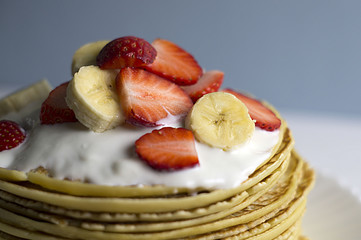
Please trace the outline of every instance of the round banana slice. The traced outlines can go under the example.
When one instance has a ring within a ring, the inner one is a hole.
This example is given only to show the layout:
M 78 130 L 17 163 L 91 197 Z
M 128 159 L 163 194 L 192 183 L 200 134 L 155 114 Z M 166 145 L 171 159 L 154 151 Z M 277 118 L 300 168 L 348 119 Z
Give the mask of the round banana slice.
M 186 127 L 191 130 L 192 130 L 197 140 L 213 147 L 221 148 L 227 151 L 246 142 L 252 137 L 255 128 L 255 124 L 249 116 L 247 107 L 238 99 L 231 94 L 223 92 L 213 92 L 205 95 L 196 102 L 186 118 Z
M 75 51 L 75 52 L 72 59 L 72 67 L 71 65 L 72 75 L 73 75 L 83 66 L 96 65 L 96 58 L 100 51 L 109 41 L 107 40 L 101 40 L 103 41 L 98 41 L 85 44 Z
M 74 112 L 77 119 L 84 125 L 95 132 L 103 132 L 106 130 L 114 128 L 123 122 L 124 118 L 115 88 L 115 80 L 118 70 L 102 70 L 96 66 L 84 66 L 76 73 L 68 85 L 67 92 L 66 101 L 68 105 Z

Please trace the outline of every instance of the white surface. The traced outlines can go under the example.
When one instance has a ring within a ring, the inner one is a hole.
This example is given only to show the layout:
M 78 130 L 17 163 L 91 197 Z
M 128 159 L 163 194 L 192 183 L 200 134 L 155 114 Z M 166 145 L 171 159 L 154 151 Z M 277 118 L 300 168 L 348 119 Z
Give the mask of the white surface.
M 318 174 L 316 184 L 308 199 L 307 211 L 303 220 L 303 234 L 313 240 L 357 240 L 361 239 L 361 223 L 360 219 L 361 213 L 361 202 L 345 188 L 340 186 L 333 178 L 327 177 L 321 174 Z
M 287 112 L 282 114 L 287 121 L 293 133 L 296 143 L 295 147 L 298 151 L 316 170 L 317 175 L 315 187 L 309 197 L 306 214 L 303 222 L 304 234 L 312 240 L 338 240 L 342 239 L 355 240 L 361 239 L 361 153 L 360 149 L 361 145 L 361 119 L 357 118 L 345 117 L 322 114 L 294 112 Z
M 296 144 L 295 147 L 298 151 L 318 172 L 323 174 L 328 177 L 335 179 L 342 186 L 349 190 L 361 201 L 361 118 L 354 118 L 312 113 L 289 112 L 282 115 L 287 121 L 295 139 Z

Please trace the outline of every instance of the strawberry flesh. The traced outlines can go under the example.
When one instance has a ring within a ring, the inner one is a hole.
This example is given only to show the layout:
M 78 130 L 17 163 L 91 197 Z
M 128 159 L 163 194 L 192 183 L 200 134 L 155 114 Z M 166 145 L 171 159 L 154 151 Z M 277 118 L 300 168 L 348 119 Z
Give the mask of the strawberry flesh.
M 205 94 L 213 92 L 217 92 L 221 86 L 223 82 L 224 77 L 224 73 L 220 71 L 216 70 L 211 70 L 213 71 L 208 71 L 203 74 L 199 79 L 197 83 L 193 85 L 187 86 L 182 87 L 185 92 L 189 95 L 194 103 Z
M 157 170 L 173 171 L 193 167 L 199 164 L 199 162 L 195 146 L 195 141 L 192 131 L 182 128 L 176 128 L 166 127 L 159 130 L 154 130 L 150 133 L 148 133 L 139 138 L 135 143 L 136 148 L 136 152 L 141 159 L 145 161 L 148 165 Z
M 182 86 L 187 85 L 191 85 L 196 83 L 202 74 L 202 69 L 192 55 L 187 52 L 181 48 L 177 45 L 170 41 L 162 39 L 156 39 L 152 44 L 157 51 L 157 55 L 153 63 L 145 66 L 145 69 L 169 80 L 177 84 Z
M 120 69 L 126 67 L 140 67 L 149 64 L 153 63 L 157 53 L 154 47 L 150 43 L 143 39 L 137 37 L 131 36 L 127 36 L 118 38 L 110 42 L 106 45 L 103 48 L 99 53 L 96 60 L 98 66 L 102 69 Z
M 193 105 L 192 101 L 188 95 L 177 85 L 154 74 L 141 69 L 127 68 L 123 68 L 118 75 L 116 79 L 116 86 L 120 102 L 126 117 L 126 121 L 134 125 L 147 126 L 151 127 L 161 125 L 158 121 L 167 117 L 170 115 L 184 118 Z
M 237 97 L 239 99 L 245 104 L 248 109 L 250 117 L 254 120 L 255 120 L 255 125 L 260 128 L 269 131 L 273 131 L 280 128 L 281 124 L 281 120 L 266 106 L 261 102 L 255 99 L 250 97 L 231 89 L 225 89 L 222 91 L 230 93 Z
M 0 152 L 14 148 L 21 144 L 25 139 L 25 131 L 16 123 L 12 121 L 6 120 L 1 120 L 0 123 Z
M 54 124 L 68 122 L 76 122 L 77 120 L 73 111 L 67 106 L 65 99 L 67 87 L 69 82 L 65 82 L 57 87 L 49 93 L 48 97 L 43 103 L 41 107 L 40 120 L 42 124 Z

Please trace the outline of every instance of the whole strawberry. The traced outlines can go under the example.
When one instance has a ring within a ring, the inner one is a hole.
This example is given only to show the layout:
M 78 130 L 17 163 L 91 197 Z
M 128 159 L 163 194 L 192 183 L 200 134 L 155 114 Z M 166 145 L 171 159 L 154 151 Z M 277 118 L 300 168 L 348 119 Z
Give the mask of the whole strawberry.
M 98 66 L 102 69 L 120 69 L 126 67 L 140 67 L 149 64 L 153 63 L 157 54 L 155 48 L 149 43 L 145 40 L 137 37 L 131 36 L 127 36 L 115 39 L 107 44 L 99 53 L 96 60 Z
M 0 123 L 0 152 L 2 151 L 11 149 L 16 147 L 22 143 L 25 139 L 25 131 L 16 123 L 12 121 L 6 120 L 1 120 Z

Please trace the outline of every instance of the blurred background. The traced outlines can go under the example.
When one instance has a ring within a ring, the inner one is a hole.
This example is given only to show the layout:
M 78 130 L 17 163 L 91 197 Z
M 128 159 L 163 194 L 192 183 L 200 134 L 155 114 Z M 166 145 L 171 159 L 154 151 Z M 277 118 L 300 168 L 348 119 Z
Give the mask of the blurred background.
M 46 78 L 55 86 L 71 79 L 70 66 L 72 56 L 75 50 L 85 43 L 98 40 L 111 39 L 126 35 L 133 35 L 152 41 L 158 37 L 168 39 L 176 43 L 194 55 L 202 67 L 209 70 L 218 69 L 225 72 L 224 86 L 247 91 L 259 97 L 267 100 L 280 109 L 321 112 L 353 116 L 361 116 L 361 90 L 361 1 L 312 0 L 293 1 L 283 0 L 243 1 L 189 0 L 175 1 L 155 0 L 151 1 L 129 0 L 117 1 L 113 0 L 97 1 L 88 0 L 62 1 L 37 0 L 33 1 L 19 0 L 0 0 L 0 88 L 16 88 L 28 85 L 42 78 Z

